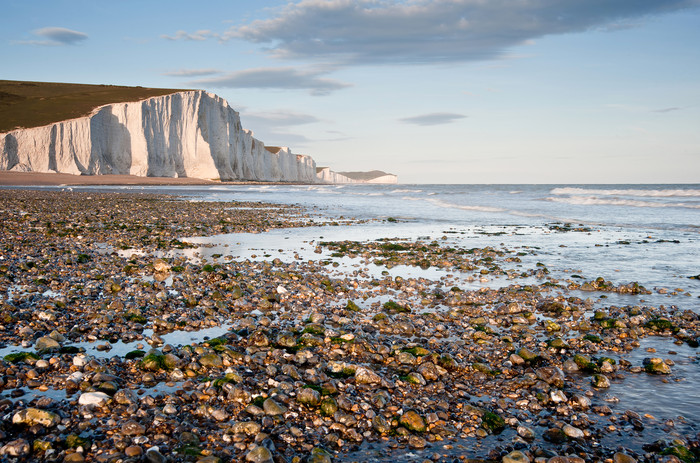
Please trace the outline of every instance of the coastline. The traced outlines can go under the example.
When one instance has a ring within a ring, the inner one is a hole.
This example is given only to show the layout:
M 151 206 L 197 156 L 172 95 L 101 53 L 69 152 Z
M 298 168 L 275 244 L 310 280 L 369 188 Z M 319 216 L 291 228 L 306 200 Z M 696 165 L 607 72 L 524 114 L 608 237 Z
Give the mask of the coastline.
M 315 242 L 318 259 L 242 259 L 217 249 L 205 257 L 186 237 L 263 232 L 276 228 L 323 225 L 299 207 L 255 203 L 174 201 L 175 195 L 32 190 L 1 191 L 0 286 L 5 306 L 1 342 L 9 347 L 3 352 L 2 413 L 12 415 L 13 426 L 5 429 L 0 445 L 46 439 L 51 456 L 84 454 L 87 459 L 168 456 L 171 461 L 188 461 L 192 456 L 239 460 L 267 452 L 279 460 L 332 456 L 333 461 L 401 461 L 408 456 L 444 462 L 464 457 L 501 461 L 508 454 L 513 461 L 556 458 L 579 461 L 644 459 L 645 451 L 659 455 L 668 448 L 642 449 L 667 435 L 691 445 L 693 436 L 681 419 L 672 427 L 662 420 L 616 406 L 608 393 L 632 378 L 654 377 L 648 366 L 663 368 L 662 363 L 642 360 L 657 348 L 661 357 L 671 348 L 684 353 L 700 329 L 698 317 L 672 309 L 603 304 L 608 297 L 652 297 L 643 286 L 552 276 L 544 265 L 525 265 L 548 250 L 510 249 L 502 245 L 464 248 L 437 241 L 383 239 L 366 242 Z M 460 276 L 461 281 L 365 275 L 370 264 L 381 271 L 403 266 L 437 268 Z M 349 275 L 334 273 L 333 267 L 348 258 L 360 267 Z M 65 443 L 76 438 L 95 440 L 78 451 Z M 492 287 L 472 288 L 465 282 L 491 278 Z M 674 372 L 687 368 L 680 361 L 666 366 Z M 84 433 L 84 418 L 90 415 L 92 433 Z M 558 233 L 585 234 L 590 230 L 573 228 Z
M 230 185 L 240 184 L 244 185 L 275 184 L 304 184 L 293 182 L 234 181 L 225 181 L 183 177 L 145 177 L 129 175 L 77 175 L 61 173 L 45 173 L 0 171 L 0 186 L 68 186 L 135 185 Z

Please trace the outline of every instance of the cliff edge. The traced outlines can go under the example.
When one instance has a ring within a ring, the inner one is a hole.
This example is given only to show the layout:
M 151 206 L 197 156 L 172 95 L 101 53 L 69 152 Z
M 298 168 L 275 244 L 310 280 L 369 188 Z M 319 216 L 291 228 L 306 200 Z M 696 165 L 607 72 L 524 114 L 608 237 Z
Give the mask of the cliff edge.
M 31 172 L 55 172 L 82 175 L 97 175 L 108 174 L 159 177 L 189 177 L 206 179 L 267 181 L 316 182 L 316 167 L 312 157 L 293 154 L 287 147 L 270 151 L 249 131 L 242 128 L 239 115 L 224 99 L 201 90 L 192 90 L 151 97 L 140 101 L 112 103 L 96 107 L 87 115 L 37 127 L 16 129 L 0 134 L 0 170 Z

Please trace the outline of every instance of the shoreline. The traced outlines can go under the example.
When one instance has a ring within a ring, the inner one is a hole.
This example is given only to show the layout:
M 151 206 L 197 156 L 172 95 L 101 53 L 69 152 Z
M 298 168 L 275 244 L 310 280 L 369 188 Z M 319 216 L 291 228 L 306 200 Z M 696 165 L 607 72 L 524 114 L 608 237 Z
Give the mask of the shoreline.
M 644 363 L 645 347 L 673 350 L 692 349 L 700 329 L 698 316 L 654 307 L 594 307 L 595 296 L 648 294 L 644 287 L 600 281 L 554 279 L 544 265 L 520 266 L 525 257 L 503 247 L 463 248 L 420 240 L 329 241 L 315 243 L 319 259 L 251 260 L 224 253 L 200 260 L 187 237 L 320 225 L 303 208 L 262 203 L 221 203 L 174 201 L 175 195 L 118 192 L 21 190 L 0 190 L 0 289 L 3 307 L 0 342 L 18 350 L 0 360 L 0 411 L 13 418 L 0 434 L 0 457 L 10 455 L 12 442 L 25 441 L 35 461 L 138 459 L 192 461 L 193 455 L 205 461 L 303 461 L 403 461 L 407 458 L 443 462 L 472 457 L 499 463 L 508 455 L 510 461 L 632 461 L 683 449 L 642 449 L 664 437 L 683 439 L 686 452 L 696 438 L 681 419 L 673 426 L 607 400 L 609 392 L 629 378 L 645 379 L 665 361 Z M 464 278 L 506 278 L 507 286 L 474 290 L 442 280 L 363 275 L 368 265 L 440 268 Z M 359 269 L 351 275 L 333 274 L 334 259 L 356 259 Z M 168 345 L 168 333 L 182 333 L 183 345 Z M 230 327 L 214 339 L 203 336 L 212 327 Z M 135 348 L 124 356 L 115 354 L 124 343 Z M 682 371 L 683 365 L 668 364 L 669 372 Z
M 294 184 L 304 185 L 308 183 L 286 182 L 242 181 L 223 181 L 183 177 L 179 178 L 157 177 L 145 177 L 130 175 L 77 175 L 61 173 L 18 172 L 5 171 L 0 171 L 0 186 L 107 186 L 130 185 L 158 185 L 162 186 L 179 185 L 286 185 Z M 316 185 L 314 182 L 307 185 Z

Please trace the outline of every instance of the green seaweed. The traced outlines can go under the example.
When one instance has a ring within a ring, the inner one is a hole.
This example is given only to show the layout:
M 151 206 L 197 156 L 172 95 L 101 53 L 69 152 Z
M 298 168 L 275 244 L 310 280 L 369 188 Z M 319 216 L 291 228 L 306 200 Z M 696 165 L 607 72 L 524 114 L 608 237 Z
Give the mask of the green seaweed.
M 14 363 L 25 362 L 28 360 L 33 360 L 35 361 L 40 359 L 39 355 L 29 352 L 21 352 L 19 353 L 12 353 L 5 356 L 4 360 L 10 363 Z

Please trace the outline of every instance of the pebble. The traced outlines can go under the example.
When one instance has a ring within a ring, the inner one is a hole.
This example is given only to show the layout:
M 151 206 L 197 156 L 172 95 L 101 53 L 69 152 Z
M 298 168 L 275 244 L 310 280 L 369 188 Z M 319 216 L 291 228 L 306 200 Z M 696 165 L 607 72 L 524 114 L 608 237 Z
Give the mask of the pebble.
M 78 402 L 81 405 L 89 405 L 100 406 L 104 404 L 111 399 L 110 396 L 102 392 L 88 392 L 80 395 Z

